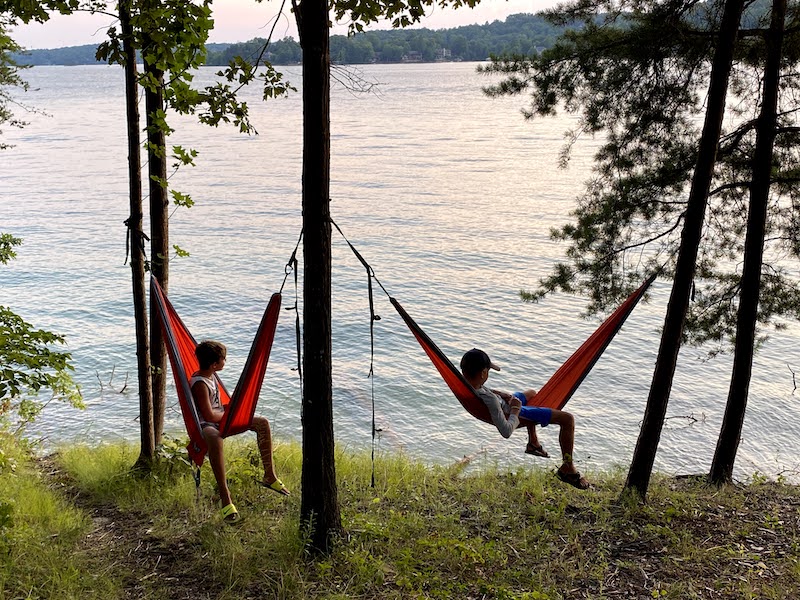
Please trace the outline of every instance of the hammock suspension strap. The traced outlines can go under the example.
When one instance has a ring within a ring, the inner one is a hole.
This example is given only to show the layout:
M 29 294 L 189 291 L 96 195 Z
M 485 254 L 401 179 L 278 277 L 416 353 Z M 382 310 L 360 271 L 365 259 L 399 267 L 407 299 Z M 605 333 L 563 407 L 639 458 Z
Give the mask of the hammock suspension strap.
M 196 485 L 197 499 L 200 499 L 201 467 L 197 465 L 193 461 L 191 465 L 192 469 L 192 474 Z
M 282 290 L 290 273 L 294 275 L 294 305 L 286 308 L 286 310 L 295 312 L 295 328 L 296 356 L 297 364 L 296 369 L 299 379 L 300 387 L 301 405 L 302 403 L 303 387 L 302 364 L 302 337 L 299 307 L 298 266 L 297 251 L 304 235 L 302 229 L 297 244 L 290 258 L 285 267 L 285 278 L 280 290 Z
M 388 293 L 375 275 L 374 270 L 346 237 L 337 224 L 330 218 L 331 224 L 335 227 L 365 269 L 367 277 L 367 283 L 370 317 L 370 364 L 368 376 L 371 380 L 371 408 L 372 412 L 371 433 L 371 462 L 372 466 L 371 475 L 371 487 L 375 488 L 375 456 L 376 434 L 381 432 L 382 430 L 376 426 L 375 395 L 374 366 L 374 352 L 375 348 L 374 337 L 374 322 L 382 319 L 375 313 L 374 306 L 374 299 L 372 282 L 373 278 L 388 296 Z
M 131 240 L 133 236 L 132 232 L 131 219 L 129 218 L 122 223 L 126 226 L 126 256 L 123 264 L 126 265 L 130 256 Z M 140 231 L 139 245 L 139 249 L 141 252 L 146 266 L 148 262 L 147 258 L 145 241 L 150 241 L 150 238 L 142 231 Z

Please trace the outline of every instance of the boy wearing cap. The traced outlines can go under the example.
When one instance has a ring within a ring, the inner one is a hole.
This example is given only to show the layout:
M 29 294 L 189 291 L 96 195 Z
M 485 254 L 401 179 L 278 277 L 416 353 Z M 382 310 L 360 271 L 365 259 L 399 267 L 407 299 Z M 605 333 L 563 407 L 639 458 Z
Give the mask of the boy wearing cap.
M 577 470 L 573 463 L 572 456 L 574 441 L 574 418 L 571 413 L 555 409 L 527 405 L 537 395 L 535 390 L 511 393 L 490 389 L 485 386 L 490 369 L 500 371 L 485 351 L 474 348 L 465 353 L 461 360 L 461 370 L 465 378 L 488 408 L 492 421 L 503 437 L 508 438 L 519 425 L 521 419 L 525 419 L 529 438 L 525 453 L 548 457 L 547 453 L 538 442 L 535 429 L 536 424 L 546 426 L 552 422 L 560 426 L 559 441 L 564 462 L 555 473 L 559 479 L 579 489 L 587 489 L 590 484 Z

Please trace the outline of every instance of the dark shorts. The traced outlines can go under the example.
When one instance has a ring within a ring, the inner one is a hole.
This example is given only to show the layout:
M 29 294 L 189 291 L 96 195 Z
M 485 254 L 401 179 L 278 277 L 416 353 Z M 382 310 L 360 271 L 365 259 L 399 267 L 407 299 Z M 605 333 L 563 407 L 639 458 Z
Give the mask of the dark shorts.
M 219 423 L 213 422 L 201 422 L 200 425 L 201 426 L 201 430 L 207 427 L 211 427 L 217 429 L 219 431 L 220 427 Z
M 523 403 L 520 412 L 520 418 L 537 423 L 543 427 L 549 426 L 552 416 L 552 409 L 544 407 L 527 406 L 527 398 L 523 392 L 516 392 L 512 395 L 517 398 Z

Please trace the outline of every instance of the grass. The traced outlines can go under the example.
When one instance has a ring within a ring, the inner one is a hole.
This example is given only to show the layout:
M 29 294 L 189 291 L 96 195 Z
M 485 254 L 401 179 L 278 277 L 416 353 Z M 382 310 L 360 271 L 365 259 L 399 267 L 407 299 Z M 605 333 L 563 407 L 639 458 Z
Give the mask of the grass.
M 85 535 L 90 529 L 91 523 L 85 512 L 74 507 L 63 497 L 49 490 L 29 460 L 27 453 L 12 438 L 0 437 L 0 558 L 0 597 L 9 600 L 20 598 L 35 598 L 93 599 L 121 597 L 121 591 L 112 579 L 95 572 L 84 556 L 75 553 Z
M 286 499 L 254 484 L 260 469 L 253 443 L 226 446 L 232 493 L 245 521 L 238 528 L 224 525 L 213 502 L 213 480 L 206 465 L 198 493 L 188 469 L 175 458 L 165 460 L 152 476 L 138 479 L 129 474 L 137 452 L 125 445 L 65 448 L 58 457 L 61 488 L 47 487 L 21 456 L 15 473 L 0 471 L 0 492 L 15 503 L 11 523 L 4 526 L 1 598 L 194 598 L 241 599 L 449 598 L 517 600 L 579 598 L 800 598 L 800 489 L 755 477 L 749 484 L 710 488 L 698 480 L 654 477 L 646 505 L 620 500 L 622 473 L 591 474 L 595 489 L 583 493 L 559 483 L 548 469 L 509 471 L 489 467 L 478 473 L 465 473 L 462 466 L 430 467 L 396 454 L 378 457 L 375 489 L 370 486 L 371 464 L 367 454 L 339 453 L 337 459 L 338 486 L 344 533 L 329 556 L 309 557 L 299 527 L 301 449 L 296 445 L 279 445 L 275 452 L 278 473 L 294 494 Z

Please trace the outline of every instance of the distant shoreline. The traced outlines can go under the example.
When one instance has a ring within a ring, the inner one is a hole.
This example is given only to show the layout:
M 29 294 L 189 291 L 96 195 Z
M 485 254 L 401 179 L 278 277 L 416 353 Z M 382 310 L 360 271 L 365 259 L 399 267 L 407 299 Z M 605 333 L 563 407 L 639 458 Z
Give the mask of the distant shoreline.
M 353 36 L 333 35 L 330 39 L 331 61 L 335 64 L 412 64 L 446 62 L 466 62 L 485 61 L 489 56 L 506 54 L 533 55 L 551 46 L 565 28 L 552 25 L 535 14 L 524 14 L 511 15 L 504 21 L 439 30 L 420 29 L 406 30 L 383 30 L 363 32 Z M 105 64 L 95 58 L 98 44 L 83 45 L 48 49 L 32 49 L 11 55 L 20 66 L 71 66 Z M 207 44 L 206 66 L 225 66 L 236 56 L 255 61 L 261 54 L 267 39 L 255 38 L 245 42 Z M 276 66 L 289 66 L 301 64 L 302 51 L 298 42 L 291 37 L 270 41 L 264 60 Z

